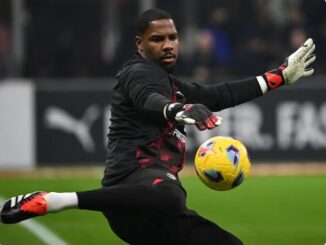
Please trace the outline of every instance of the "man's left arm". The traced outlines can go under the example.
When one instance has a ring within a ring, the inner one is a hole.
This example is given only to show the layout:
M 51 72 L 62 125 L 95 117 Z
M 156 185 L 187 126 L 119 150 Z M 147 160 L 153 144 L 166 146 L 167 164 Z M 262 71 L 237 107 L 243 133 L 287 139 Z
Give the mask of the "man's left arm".
M 218 111 L 222 109 L 234 106 L 250 100 L 262 95 L 268 91 L 275 89 L 283 85 L 290 85 L 294 83 L 300 78 L 304 76 L 309 76 L 313 74 L 314 70 L 308 67 L 316 58 L 313 52 L 315 48 L 312 39 L 308 39 L 303 46 L 287 58 L 284 64 L 277 69 L 267 72 L 261 76 L 240 81 L 230 82 L 217 85 L 205 86 L 193 83 L 189 84 L 177 82 L 180 90 L 185 96 L 186 100 L 186 104 L 176 103 L 168 103 L 155 95 L 151 100 L 155 99 L 160 106 L 160 111 L 165 102 L 166 104 L 163 109 L 164 118 L 168 120 L 173 120 L 185 125 L 195 125 L 200 130 L 212 129 L 218 126 L 222 123 L 222 118 L 215 115 L 212 111 Z
M 215 85 L 204 86 L 193 83 L 184 87 L 184 91 L 187 99 L 188 99 L 187 103 L 199 103 L 203 104 L 213 111 L 217 111 L 234 106 L 249 101 L 281 86 L 294 84 L 299 78 L 312 75 L 314 71 L 313 69 L 308 67 L 311 63 L 315 61 L 316 57 L 313 53 L 315 46 L 312 39 L 308 39 L 297 51 L 290 55 L 280 67 L 274 70 L 266 72 L 263 75 L 238 81 L 227 82 Z

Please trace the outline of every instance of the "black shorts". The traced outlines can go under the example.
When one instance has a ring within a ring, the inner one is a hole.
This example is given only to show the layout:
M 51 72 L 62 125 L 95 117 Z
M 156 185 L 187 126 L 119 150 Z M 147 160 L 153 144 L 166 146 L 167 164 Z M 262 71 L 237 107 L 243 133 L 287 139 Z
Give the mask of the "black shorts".
M 239 245 L 243 244 L 240 240 L 230 233 L 224 230 L 212 222 L 200 216 L 195 212 L 186 208 L 186 193 L 179 180 L 171 173 L 164 169 L 156 169 L 149 168 L 138 170 L 126 178 L 120 185 L 143 185 L 162 193 L 162 197 L 161 204 L 154 207 L 136 208 L 131 204 L 128 208 L 121 208 L 117 207 L 109 211 L 103 212 L 109 222 L 112 229 L 121 239 L 133 245 L 145 245 L 149 244 L 154 245 L 184 245 L 208 245 L 212 244 L 235 245 Z M 177 200 L 177 202 L 172 202 L 175 207 L 171 206 L 167 199 L 171 198 Z M 152 196 L 141 196 L 145 201 Z

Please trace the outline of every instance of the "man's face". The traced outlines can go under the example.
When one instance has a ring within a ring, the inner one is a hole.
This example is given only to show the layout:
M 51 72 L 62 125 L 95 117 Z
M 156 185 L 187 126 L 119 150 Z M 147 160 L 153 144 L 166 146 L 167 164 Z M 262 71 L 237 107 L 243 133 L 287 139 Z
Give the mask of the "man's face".
M 173 71 L 176 63 L 178 53 L 179 45 L 178 37 L 176 28 L 174 23 L 172 19 L 163 19 L 159 20 L 156 20 L 149 23 L 149 27 L 144 34 L 136 37 L 136 44 L 139 51 L 141 55 L 145 58 L 154 62 L 158 64 L 165 69 L 169 73 Z

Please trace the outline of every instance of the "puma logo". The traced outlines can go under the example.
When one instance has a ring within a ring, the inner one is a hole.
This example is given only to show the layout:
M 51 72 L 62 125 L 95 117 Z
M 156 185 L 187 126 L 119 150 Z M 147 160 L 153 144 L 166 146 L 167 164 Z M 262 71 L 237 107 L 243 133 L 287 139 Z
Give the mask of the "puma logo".
M 57 107 L 53 106 L 49 107 L 45 112 L 45 124 L 47 128 L 61 130 L 67 133 L 75 136 L 82 146 L 86 152 L 91 153 L 95 151 L 95 143 L 91 135 L 90 131 L 93 124 L 100 116 L 100 110 L 99 106 L 95 105 L 90 105 L 86 110 L 84 114 L 81 119 L 77 119 L 72 116 L 67 112 Z

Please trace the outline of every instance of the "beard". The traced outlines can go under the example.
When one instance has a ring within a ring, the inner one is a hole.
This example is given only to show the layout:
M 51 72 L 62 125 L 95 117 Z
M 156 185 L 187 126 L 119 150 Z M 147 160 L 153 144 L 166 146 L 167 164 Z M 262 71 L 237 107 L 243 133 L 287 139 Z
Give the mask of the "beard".
M 175 54 L 168 53 L 166 54 L 165 54 L 158 59 L 160 60 L 157 60 L 157 62 L 167 73 L 171 73 L 175 70 L 177 57 Z M 174 58 L 174 61 L 172 62 L 167 62 L 163 59 L 170 57 Z
M 173 73 L 175 69 L 176 65 L 176 62 L 170 63 L 165 63 L 164 61 L 160 61 L 159 64 L 167 73 Z

